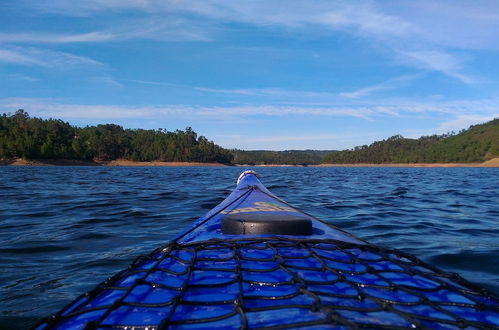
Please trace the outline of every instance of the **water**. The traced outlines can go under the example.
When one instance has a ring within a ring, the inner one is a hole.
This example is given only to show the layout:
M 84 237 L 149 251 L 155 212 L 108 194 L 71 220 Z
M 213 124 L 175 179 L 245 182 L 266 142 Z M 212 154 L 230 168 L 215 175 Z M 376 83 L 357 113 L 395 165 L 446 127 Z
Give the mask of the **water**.
M 235 185 L 235 180 L 243 168 L 99 167 L 0 167 L 0 328 L 20 328 L 32 326 L 37 320 L 60 309 L 79 295 L 128 265 L 137 255 L 146 253 L 165 243 L 193 221 L 225 198 Z M 334 224 L 371 242 L 403 250 L 447 271 L 455 272 L 499 294 L 499 168 L 256 168 L 261 175 L 263 183 L 278 196 L 301 209 Z

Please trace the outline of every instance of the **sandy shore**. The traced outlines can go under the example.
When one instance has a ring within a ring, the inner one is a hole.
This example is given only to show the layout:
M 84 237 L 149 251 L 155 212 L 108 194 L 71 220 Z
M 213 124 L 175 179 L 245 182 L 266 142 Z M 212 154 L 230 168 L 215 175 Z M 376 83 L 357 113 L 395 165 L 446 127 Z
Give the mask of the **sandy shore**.
M 364 163 L 360 164 L 330 164 L 310 165 L 313 167 L 481 167 L 482 163 L 397 163 L 375 164 Z
M 208 167 L 212 167 L 229 166 L 229 165 L 218 163 L 213 163 L 191 162 L 163 162 L 159 161 L 145 162 L 137 162 L 126 160 L 115 160 L 111 161 L 105 162 L 100 162 L 101 165 L 108 166 L 183 166 L 190 167 L 197 166 Z
M 29 166 L 52 166 L 56 165 L 73 166 L 177 166 L 192 167 L 196 166 L 205 167 L 212 167 L 231 166 L 226 164 L 216 163 L 184 162 L 162 162 L 158 161 L 146 162 L 137 162 L 126 160 L 100 161 L 63 160 L 26 160 L 19 158 L 14 159 L 0 159 L 0 165 Z M 499 167 L 499 157 L 480 163 L 400 163 L 378 164 L 331 164 L 307 165 L 310 167 L 433 167 Z M 303 167 L 303 165 L 257 165 L 237 164 L 238 167 Z
M 201 166 L 205 167 L 222 166 L 228 166 L 228 165 L 217 163 L 180 162 L 162 162 L 158 161 L 146 162 L 137 162 L 126 160 L 100 161 L 67 160 L 27 160 L 19 158 L 13 159 L 0 159 L 0 165 L 27 166 L 55 166 L 59 165 L 70 166 L 192 166 Z
M 309 165 L 315 167 L 434 167 L 495 167 L 499 167 L 499 158 L 495 158 L 481 163 L 396 163 L 374 164 L 369 164 L 365 163 L 361 164 L 331 164 Z
M 481 166 L 486 167 L 499 167 L 499 156 L 498 158 L 494 158 L 485 162 L 481 164 Z
M 298 167 L 315 166 L 313 165 L 304 165 L 286 164 L 265 164 L 267 165 L 257 164 L 253 165 L 247 164 L 234 164 L 234 166 L 241 167 Z
M 73 160 L 63 160 L 65 159 L 57 160 L 28 160 L 20 158 L 15 158 L 13 159 L 0 159 L 0 165 L 26 166 L 51 166 L 55 165 L 74 166 L 99 166 L 100 164 L 96 162 L 91 161 Z

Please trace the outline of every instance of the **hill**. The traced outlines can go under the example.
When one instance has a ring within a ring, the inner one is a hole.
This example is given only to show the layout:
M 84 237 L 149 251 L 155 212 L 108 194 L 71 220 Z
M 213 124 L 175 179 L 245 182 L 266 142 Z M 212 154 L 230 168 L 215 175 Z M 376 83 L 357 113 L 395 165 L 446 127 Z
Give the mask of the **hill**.
M 301 150 L 277 151 L 249 151 L 224 149 L 203 137 L 199 136 L 189 127 L 182 131 L 169 132 L 164 130 L 125 129 L 119 125 L 111 124 L 83 127 L 77 127 L 58 119 L 43 119 L 30 117 L 28 113 L 23 110 L 18 110 L 14 115 L 3 114 L 0 118 L 0 159 L 4 159 L 3 163 L 12 163 L 14 159 L 21 158 L 28 160 L 40 160 L 41 162 L 26 162 L 35 164 L 48 162 L 55 164 L 75 164 L 74 161 L 93 161 L 100 164 L 123 159 L 127 164 L 131 162 L 187 162 L 262 165 L 305 165 L 320 164 L 324 156 L 333 151 Z
M 499 156 L 499 118 L 483 124 L 470 126 L 467 130 L 463 130 L 457 134 L 450 134 L 426 136 L 416 139 L 405 138 L 400 135 L 393 136 L 385 140 L 375 142 L 369 145 L 362 146 L 349 150 L 332 153 L 324 157 L 323 162 L 335 164 L 344 163 L 372 163 L 376 164 L 387 163 L 447 163 L 454 162 L 459 163 L 482 162 Z
M 330 150 L 290 150 L 280 151 L 258 150 L 249 151 L 239 150 L 230 150 L 234 156 L 233 163 L 237 164 L 258 165 L 313 165 L 320 164 L 325 156 L 336 151 Z
M 119 159 L 142 162 L 147 161 L 178 162 L 213 162 L 229 164 L 234 156 L 228 151 L 202 136 L 198 136 L 189 126 L 184 131 L 178 130 L 171 132 L 164 130 L 125 129 L 119 125 L 111 124 L 83 127 L 76 127 L 57 119 L 48 119 L 32 118 L 23 110 L 18 110 L 14 115 L 3 114 L 0 118 L 0 159 L 11 158 L 63 160 L 88 160 L 109 161 Z
M 261 165 L 307 165 L 348 163 L 359 164 L 414 163 L 460 163 L 483 162 L 499 156 L 499 118 L 486 123 L 473 126 L 456 134 L 450 134 L 426 136 L 416 139 L 405 138 L 400 135 L 393 136 L 385 140 L 343 151 L 323 150 L 292 150 L 280 151 L 258 150 L 249 151 L 224 149 L 202 136 L 198 136 L 190 127 L 172 132 L 164 130 L 125 129 L 119 125 L 111 124 L 82 127 L 73 126 L 61 120 L 33 118 L 23 110 L 19 110 L 12 115 L 4 114 L 0 116 L 0 161 L 7 164 L 11 159 L 21 158 L 28 160 L 47 160 L 51 162 L 64 164 L 60 160 L 69 161 L 70 165 L 77 161 L 91 161 L 101 163 L 119 160 L 134 162 L 179 162 Z

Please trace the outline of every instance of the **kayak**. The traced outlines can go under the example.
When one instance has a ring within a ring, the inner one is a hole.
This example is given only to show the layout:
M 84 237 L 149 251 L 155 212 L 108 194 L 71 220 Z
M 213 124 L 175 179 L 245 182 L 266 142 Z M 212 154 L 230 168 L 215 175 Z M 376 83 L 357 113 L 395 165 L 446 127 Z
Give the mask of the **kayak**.
M 294 207 L 274 195 L 265 188 L 254 171 L 246 170 L 239 176 L 236 187 L 226 199 L 165 245 L 158 248 L 148 255 L 138 257 L 129 267 L 103 282 L 91 291 L 83 294 L 57 313 L 39 322 L 35 329 L 93 329 L 116 328 L 120 329 L 209 328 L 254 328 L 275 329 L 279 328 L 328 329 L 376 328 L 499 329 L 499 299 L 486 290 L 465 280 L 456 274 L 446 273 L 412 256 L 397 250 L 371 244 Z

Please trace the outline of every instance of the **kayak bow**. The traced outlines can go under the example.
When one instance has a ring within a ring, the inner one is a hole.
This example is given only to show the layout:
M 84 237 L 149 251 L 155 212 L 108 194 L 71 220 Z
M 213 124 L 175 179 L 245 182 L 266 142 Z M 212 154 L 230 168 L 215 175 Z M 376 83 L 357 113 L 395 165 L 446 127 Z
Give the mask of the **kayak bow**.
M 40 322 L 36 329 L 63 328 L 137 328 L 144 329 L 167 328 L 339 328 L 483 328 L 499 328 L 499 300 L 482 288 L 468 282 L 456 274 L 448 274 L 413 257 L 399 251 L 370 244 L 297 209 L 275 196 L 262 185 L 254 171 L 246 170 L 239 177 L 237 187 L 226 199 L 165 246 L 157 249 L 147 256 L 138 257 L 132 265 L 78 298 L 56 314 Z

